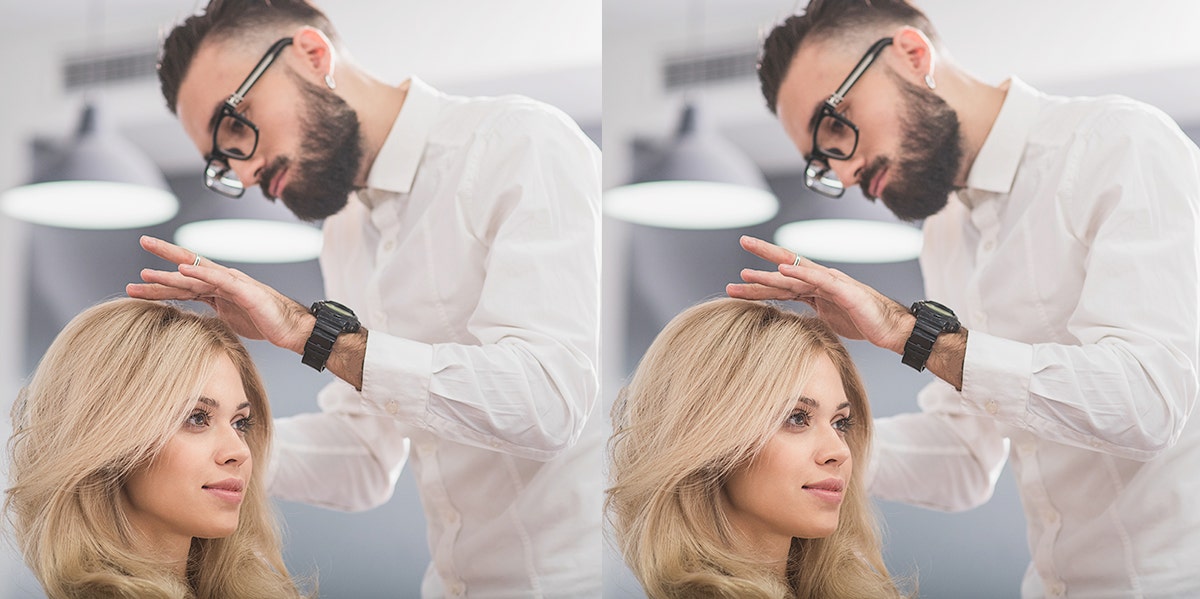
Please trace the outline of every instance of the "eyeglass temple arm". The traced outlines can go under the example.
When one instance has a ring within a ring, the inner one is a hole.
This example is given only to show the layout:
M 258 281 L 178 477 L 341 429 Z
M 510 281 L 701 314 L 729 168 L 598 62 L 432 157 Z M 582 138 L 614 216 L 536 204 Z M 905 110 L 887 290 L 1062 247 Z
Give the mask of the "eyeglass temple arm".
M 255 68 L 250 74 L 239 88 L 232 94 L 226 102 L 232 106 L 236 107 L 244 98 L 249 89 L 278 56 L 282 49 L 293 43 L 292 37 L 286 37 L 275 42 Z
M 826 102 L 835 108 L 844 98 L 849 89 L 873 62 L 884 48 L 893 43 L 893 39 L 889 37 L 883 38 L 874 43 L 868 51 L 859 62 L 855 68 L 844 81 L 842 85 L 833 93 Z

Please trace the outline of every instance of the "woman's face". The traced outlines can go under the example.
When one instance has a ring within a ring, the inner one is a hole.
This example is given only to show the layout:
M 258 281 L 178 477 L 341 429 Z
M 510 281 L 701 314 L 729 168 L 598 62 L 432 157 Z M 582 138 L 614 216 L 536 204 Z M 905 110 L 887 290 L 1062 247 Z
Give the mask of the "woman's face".
M 841 506 L 852 471 L 852 457 L 846 440 L 852 414 L 838 371 L 828 356 L 821 356 L 812 377 L 798 394 L 794 409 L 756 457 L 729 477 L 724 488 L 726 514 L 741 537 L 774 553 L 781 547 L 789 547 L 792 538 L 821 538 L 831 535 L 838 525 Z
M 128 519 L 145 539 L 157 546 L 189 546 L 193 537 L 216 538 L 230 536 L 238 526 L 240 508 L 252 470 L 252 458 L 245 436 L 252 424 L 250 404 L 245 394 L 239 372 L 229 357 L 221 355 L 191 413 L 155 459 L 137 470 L 129 477 L 124 488 Z

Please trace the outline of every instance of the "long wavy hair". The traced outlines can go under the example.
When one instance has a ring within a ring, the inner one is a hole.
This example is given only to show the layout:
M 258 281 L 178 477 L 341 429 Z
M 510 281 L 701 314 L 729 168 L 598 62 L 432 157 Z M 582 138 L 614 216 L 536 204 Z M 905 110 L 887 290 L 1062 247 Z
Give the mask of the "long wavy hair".
M 733 299 L 720 299 L 699 304 L 677 315 L 655 339 L 612 410 L 614 433 L 610 441 L 610 484 L 605 509 L 619 549 L 651 598 L 711 597 L 736 598 L 877 598 L 899 596 L 882 560 L 878 532 L 862 481 L 869 453 L 871 418 L 863 384 L 845 347 L 822 320 L 779 309 L 769 304 Z M 792 539 L 785 581 L 736 543 L 737 535 L 725 513 L 721 493 L 728 476 L 753 461 L 794 408 L 796 390 L 805 386 L 821 356 L 829 356 L 839 373 L 856 422 L 845 437 L 854 462 L 835 533 L 824 539 Z
M 279 533 L 263 485 L 272 433 L 270 410 L 262 382 L 243 344 L 222 321 L 162 303 L 132 299 L 118 299 L 98 304 L 75 317 L 55 339 L 12 409 L 13 434 L 9 442 L 11 469 L 4 509 L 25 560 L 51 599 L 92 597 L 131 598 L 283 598 L 300 596 L 281 557 Z M 245 436 L 255 466 L 247 483 L 236 532 L 222 539 L 193 538 L 184 581 L 162 560 L 139 547 L 120 494 L 129 475 L 155 458 L 192 411 L 202 388 L 221 356 L 229 357 L 237 368 L 256 423 Z

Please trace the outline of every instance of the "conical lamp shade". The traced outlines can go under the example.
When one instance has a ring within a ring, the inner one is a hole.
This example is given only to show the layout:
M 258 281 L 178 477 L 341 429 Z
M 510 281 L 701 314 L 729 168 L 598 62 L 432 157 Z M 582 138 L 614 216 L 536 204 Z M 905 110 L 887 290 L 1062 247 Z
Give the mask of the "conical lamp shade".
M 743 152 L 715 132 L 697 124 L 695 108 L 689 104 L 684 110 L 677 134 L 662 147 L 642 141 L 634 142 L 635 171 L 630 184 L 612 189 L 605 194 L 604 209 L 607 215 L 639 224 L 678 229 L 716 229 L 746 227 L 770 220 L 778 211 L 778 201 L 770 191 L 761 172 Z
M 105 127 L 99 126 L 95 106 L 87 105 L 76 135 L 61 148 L 38 147 L 35 153 L 34 177 L 32 183 L 6 191 L 0 198 L 0 208 L 10 216 L 40 225 L 84 229 L 122 229 L 149 226 L 170 220 L 178 212 L 178 201 L 170 191 L 161 172 L 148 157 L 131 143 Z

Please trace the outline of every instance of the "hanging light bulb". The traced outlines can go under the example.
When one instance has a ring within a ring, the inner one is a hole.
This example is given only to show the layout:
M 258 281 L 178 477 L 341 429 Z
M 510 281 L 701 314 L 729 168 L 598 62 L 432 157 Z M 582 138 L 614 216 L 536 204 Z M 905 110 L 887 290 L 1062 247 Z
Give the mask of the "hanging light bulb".
M 608 191 L 604 197 L 604 210 L 606 215 L 638 224 L 679 229 L 718 229 L 746 227 L 771 220 L 778 210 L 778 201 L 770 191 L 761 172 L 745 154 L 717 133 L 698 125 L 695 106 L 689 103 L 684 107 L 676 134 L 662 146 L 642 140 L 634 142 L 635 173 L 631 183 Z
M 84 108 L 79 126 L 74 136 L 60 147 L 47 147 L 45 142 L 34 142 L 42 151 L 35 151 L 35 173 L 31 183 L 8 190 L 0 196 L 0 209 L 11 217 L 41 225 L 81 229 L 123 229 L 155 225 L 173 218 L 178 210 L 178 200 L 170 191 L 161 172 L 148 157 L 130 142 L 100 124 L 95 106 L 89 103 Z

